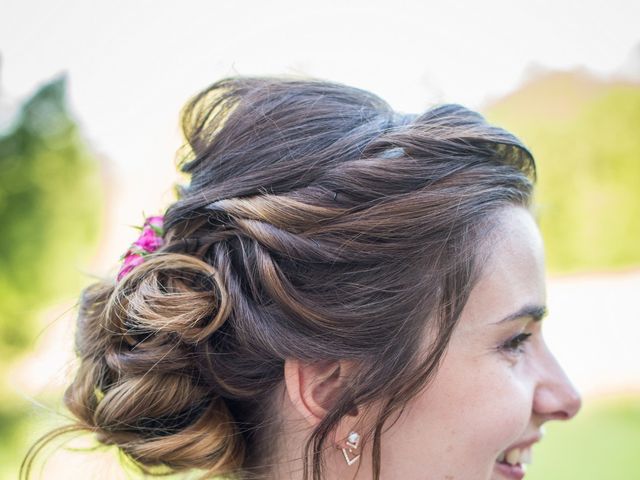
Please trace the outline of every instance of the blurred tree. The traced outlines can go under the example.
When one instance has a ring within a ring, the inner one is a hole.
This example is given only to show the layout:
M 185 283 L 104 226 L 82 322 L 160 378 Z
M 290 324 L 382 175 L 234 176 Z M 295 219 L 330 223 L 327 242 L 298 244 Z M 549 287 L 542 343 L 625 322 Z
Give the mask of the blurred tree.
M 556 272 L 607 270 L 640 265 L 640 134 L 640 83 L 599 80 L 582 69 L 569 72 L 549 72 L 538 75 L 514 93 L 486 108 L 486 118 L 518 134 L 534 153 L 538 165 L 539 183 L 536 199 L 542 233 L 545 239 L 549 269 Z
M 77 267 L 85 264 L 99 235 L 102 201 L 99 165 L 81 138 L 76 124 L 69 114 L 65 100 L 66 78 L 61 76 L 40 88 L 22 107 L 9 128 L 0 137 L 0 223 L 2 230 L 0 237 L 0 355 L 5 359 L 11 358 L 23 350 L 33 335 L 35 313 L 53 300 L 76 291 L 81 280 Z
M 62 76 L 43 86 L 21 106 L 9 125 L 0 135 L 0 356 L 0 436 L 3 446 L 0 450 L 0 478 L 16 478 L 17 470 L 35 422 L 30 415 L 32 406 L 22 399 L 8 382 L 8 374 L 12 361 L 27 351 L 42 327 L 37 321 L 41 309 L 65 297 L 75 297 L 87 278 L 82 271 L 93 253 L 102 216 L 103 198 L 100 165 L 80 136 L 79 129 L 67 110 L 65 97 L 66 79 Z

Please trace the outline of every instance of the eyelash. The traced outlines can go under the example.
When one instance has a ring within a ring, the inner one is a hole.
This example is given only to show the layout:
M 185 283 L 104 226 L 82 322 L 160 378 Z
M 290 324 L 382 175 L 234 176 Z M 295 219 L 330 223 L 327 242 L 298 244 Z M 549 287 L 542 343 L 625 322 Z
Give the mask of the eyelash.
M 532 334 L 530 333 L 521 333 L 512 338 L 503 344 L 501 348 L 509 352 L 515 352 L 520 353 L 524 351 L 523 345 L 528 339 Z

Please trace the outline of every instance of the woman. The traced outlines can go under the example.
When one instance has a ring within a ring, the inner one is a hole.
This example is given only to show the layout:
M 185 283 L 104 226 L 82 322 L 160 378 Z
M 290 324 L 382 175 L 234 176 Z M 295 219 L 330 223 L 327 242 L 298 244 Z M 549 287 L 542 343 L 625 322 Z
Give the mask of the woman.
M 79 422 L 74 428 L 95 432 L 100 443 L 118 446 L 148 472 L 201 469 L 206 478 L 227 474 L 239 479 L 521 479 L 545 421 L 574 417 L 581 400 L 545 344 L 540 327 L 546 310 L 543 243 L 531 209 L 536 164 L 521 141 L 461 105 L 443 105 L 418 115 L 399 114 L 372 93 L 335 83 L 310 79 L 235 77 L 218 81 L 194 97 L 183 110 L 183 130 L 188 143 L 180 171 L 192 176 L 163 216 L 148 218 L 136 251 L 129 249 L 118 279 L 95 283 L 83 291 L 78 318 L 77 347 L 81 366 L 64 399 Z

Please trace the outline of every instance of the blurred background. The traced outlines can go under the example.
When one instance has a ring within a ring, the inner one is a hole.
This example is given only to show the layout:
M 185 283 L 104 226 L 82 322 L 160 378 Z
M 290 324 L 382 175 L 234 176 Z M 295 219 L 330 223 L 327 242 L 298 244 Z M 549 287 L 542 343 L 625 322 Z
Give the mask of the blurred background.
M 182 142 L 177 122 L 181 105 L 201 88 L 228 74 L 281 74 L 308 75 L 347 83 L 377 93 L 399 111 L 416 112 L 447 101 L 477 109 L 491 121 L 512 131 L 532 149 L 539 167 L 538 206 L 547 255 L 549 316 L 545 326 L 548 342 L 583 395 L 585 406 L 573 422 L 549 424 L 544 441 L 536 448 L 527 479 L 640 479 L 640 141 L 640 2 L 628 0 L 588 1 L 372 1 L 306 3 L 291 1 L 111 1 L 107 2 L 4 0 L 0 20 L 0 478 L 16 478 L 18 466 L 30 443 L 51 428 L 66 423 L 59 397 L 74 368 L 72 339 L 75 303 L 81 288 L 101 276 L 116 275 L 119 257 L 136 237 L 144 215 L 162 211 L 174 198 L 173 185 L 179 181 L 174 154 Z M 52 451 L 35 475 L 40 478 L 133 478 L 121 470 L 117 454 L 108 448 L 89 454 L 64 448 Z

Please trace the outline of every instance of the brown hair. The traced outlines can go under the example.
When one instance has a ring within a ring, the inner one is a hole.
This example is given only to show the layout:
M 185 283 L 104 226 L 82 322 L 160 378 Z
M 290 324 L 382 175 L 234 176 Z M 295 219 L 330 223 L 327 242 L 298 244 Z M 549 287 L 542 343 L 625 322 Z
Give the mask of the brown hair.
M 192 98 L 182 111 L 182 128 L 187 141 L 179 169 L 190 176 L 189 184 L 177 186 L 177 199 L 165 213 L 165 244 L 119 283 L 107 279 L 88 286 L 80 296 L 76 341 L 80 367 L 64 398 L 80 429 L 96 432 L 99 442 L 116 445 L 146 471 L 159 464 L 173 471 L 200 467 L 210 475 L 233 474 L 240 478 L 265 478 L 278 426 L 278 412 L 273 411 L 273 394 L 282 382 L 285 357 L 312 360 L 354 359 L 360 367 L 342 396 L 312 434 L 304 448 L 304 479 L 309 477 L 309 459 L 314 480 L 322 479 L 323 465 L 321 451 L 333 426 L 354 407 L 384 400 L 373 434 L 373 472 L 379 478 L 382 427 L 432 378 L 482 264 L 483 243 L 500 207 L 513 204 L 529 207 L 536 175 L 533 156 L 515 136 L 486 122 L 482 116 L 457 104 L 440 105 L 419 115 L 395 113 L 381 98 L 360 89 L 324 80 L 269 77 L 233 77 L 219 80 Z M 427 355 L 419 353 L 420 339 L 427 326 L 436 336 Z

